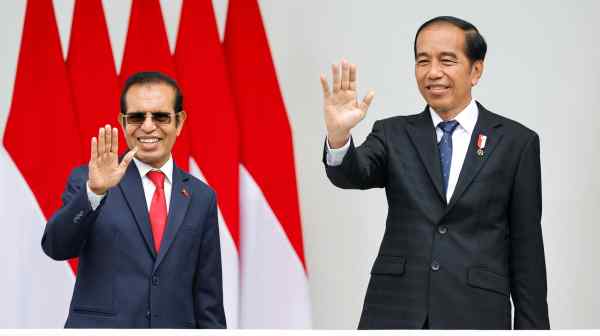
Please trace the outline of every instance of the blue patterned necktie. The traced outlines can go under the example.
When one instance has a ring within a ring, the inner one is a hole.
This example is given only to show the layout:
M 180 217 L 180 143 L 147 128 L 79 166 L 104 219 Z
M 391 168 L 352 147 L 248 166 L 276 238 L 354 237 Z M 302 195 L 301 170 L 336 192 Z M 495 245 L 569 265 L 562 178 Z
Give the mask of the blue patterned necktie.
M 441 122 L 437 126 L 443 131 L 443 135 L 438 145 L 438 150 L 439 150 L 442 173 L 443 191 L 445 196 L 447 192 L 452 156 L 452 134 L 458 125 L 458 122 L 454 120 Z

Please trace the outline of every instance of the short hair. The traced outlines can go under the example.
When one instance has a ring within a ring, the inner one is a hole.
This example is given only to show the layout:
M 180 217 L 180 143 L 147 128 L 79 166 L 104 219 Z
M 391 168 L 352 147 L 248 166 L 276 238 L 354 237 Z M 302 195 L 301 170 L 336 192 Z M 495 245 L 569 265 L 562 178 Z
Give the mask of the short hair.
M 126 99 L 126 95 L 129 89 L 134 85 L 153 84 L 165 84 L 173 88 L 175 92 L 174 106 L 173 107 L 176 114 L 183 110 L 183 96 L 177 82 L 169 76 L 163 73 L 155 71 L 147 71 L 145 72 L 138 72 L 128 77 L 124 84 L 120 98 L 120 106 L 121 114 L 125 114 L 127 112 Z
M 420 26 L 416 33 L 414 41 L 414 53 L 416 59 L 417 53 L 417 38 L 422 30 L 431 25 L 438 23 L 448 23 L 463 30 L 465 34 L 465 54 L 472 64 L 474 61 L 484 61 L 487 50 L 487 45 L 485 40 L 476 27 L 472 24 L 462 19 L 451 16 L 438 16 L 427 21 Z

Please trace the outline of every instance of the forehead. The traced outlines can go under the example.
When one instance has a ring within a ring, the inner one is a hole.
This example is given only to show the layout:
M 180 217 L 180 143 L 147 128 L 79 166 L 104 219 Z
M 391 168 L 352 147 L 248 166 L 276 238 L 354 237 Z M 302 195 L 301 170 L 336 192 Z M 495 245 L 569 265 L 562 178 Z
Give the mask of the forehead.
M 465 55 L 465 32 L 461 29 L 449 23 L 434 23 L 421 31 L 417 37 L 416 46 L 416 51 L 417 55 L 423 53 L 432 55 L 442 53 L 454 53 L 458 55 Z
M 172 111 L 175 97 L 175 89 L 164 83 L 144 83 L 132 85 L 128 90 L 125 97 L 127 109 L 127 111 Z

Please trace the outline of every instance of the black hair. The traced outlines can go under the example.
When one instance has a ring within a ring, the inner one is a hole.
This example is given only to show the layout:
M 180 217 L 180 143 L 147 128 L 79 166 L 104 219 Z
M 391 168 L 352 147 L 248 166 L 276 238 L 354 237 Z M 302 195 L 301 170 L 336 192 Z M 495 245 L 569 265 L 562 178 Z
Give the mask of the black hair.
M 120 98 L 120 108 L 121 114 L 125 114 L 127 112 L 126 99 L 126 95 L 131 86 L 143 84 L 156 84 L 163 83 L 172 87 L 175 91 L 174 108 L 175 113 L 180 113 L 183 109 L 183 96 L 177 82 L 172 78 L 164 73 L 153 71 L 149 71 L 145 72 L 138 72 L 128 77 L 124 84 Z
M 416 59 L 417 53 L 416 47 L 418 36 L 422 30 L 431 25 L 438 23 L 447 23 L 455 26 L 463 30 L 465 34 L 465 54 L 472 64 L 474 61 L 484 61 L 487 50 L 487 45 L 485 40 L 476 27 L 472 24 L 459 18 L 451 16 L 438 16 L 427 21 L 420 26 L 416 33 L 414 41 L 414 53 Z

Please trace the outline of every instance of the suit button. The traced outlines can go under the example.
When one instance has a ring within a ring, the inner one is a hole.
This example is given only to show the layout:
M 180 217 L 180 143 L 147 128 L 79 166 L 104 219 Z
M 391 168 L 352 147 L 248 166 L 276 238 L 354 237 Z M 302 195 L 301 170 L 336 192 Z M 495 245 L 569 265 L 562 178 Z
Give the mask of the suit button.
M 438 228 L 438 232 L 443 235 L 447 233 L 447 227 L 445 226 L 439 226 Z
M 434 271 L 438 271 L 440 269 L 440 265 L 437 261 L 433 261 L 431 265 L 431 269 Z
M 153 276 L 152 279 L 152 283 L 154 286 L 158 286 L 159 284 L 159 277 L 157 276 Z
M 150 319 L 151 313 L 149 310 L 147 311 L 146 312 L 146 317 L 145 315 L 146 319 Z

